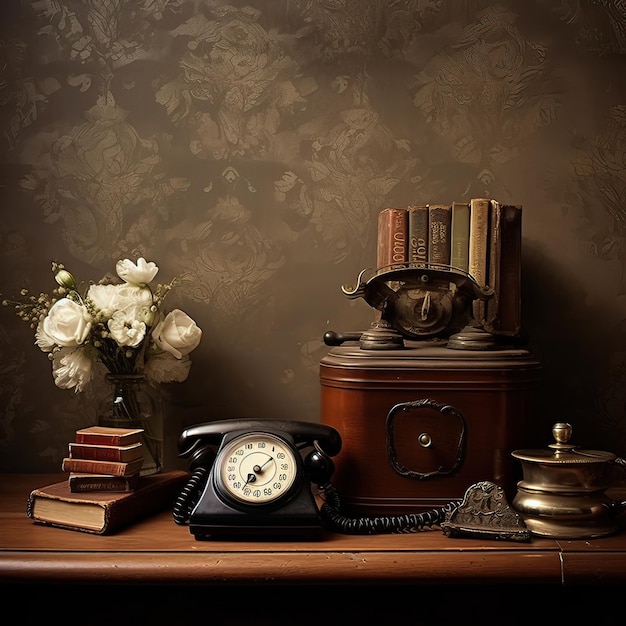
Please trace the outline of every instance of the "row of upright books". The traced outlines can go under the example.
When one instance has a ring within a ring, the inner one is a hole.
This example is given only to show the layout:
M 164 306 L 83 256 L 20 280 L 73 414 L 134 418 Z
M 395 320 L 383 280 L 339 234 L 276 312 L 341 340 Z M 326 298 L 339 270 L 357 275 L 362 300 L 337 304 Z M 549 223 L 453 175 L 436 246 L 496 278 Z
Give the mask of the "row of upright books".
M 484 302 L 476 302 L 474 308 L 475 317 L 491 326 L 490 330 L 515 335 L 520 329 L 521 266 L 521 226 L 522 208 L 518 205 L 507 205 L 490 198 L 475 198 L 465 202 L 412 205 L 403 208 L 391 207 L 383 209 L 378 215 L 377 270 L 384 271 L 407 267 L 462 271 L 469 275 L 481 287 L 494 292 L 494 297 Z
M 69 455 L 62 460 L 62 470 L 69 473 L 68 480 L 69 487 L 71 492 L 105 491 L 129 492 L 136 488 L 143 463 L 142 429 L 100 427 L 99 425 L 76 430 L 75 441 L 69 443 Z

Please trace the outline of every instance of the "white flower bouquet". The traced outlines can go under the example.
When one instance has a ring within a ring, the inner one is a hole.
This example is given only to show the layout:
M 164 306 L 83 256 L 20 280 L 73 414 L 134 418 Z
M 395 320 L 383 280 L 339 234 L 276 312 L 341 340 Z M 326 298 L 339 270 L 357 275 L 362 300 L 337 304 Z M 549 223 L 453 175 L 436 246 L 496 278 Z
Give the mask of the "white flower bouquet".
M 90 283 L 84 295 L 80 294 L 74 276 L 60 264 L 53 262 L 52 267 L 58 285 L 50 295 L 42 293 L 38 296 L 31 295 L 27 290 L 21 290 L 22 302 L 2 301 L 5 306 L 14 305 L 20 318 L 30 323 L 35 332 L 36 344 L 42 351 L 49 354 L 55 385 L 64 389 L 84 390 L 92 379 L 95 365 L 101 362 L 111 374 L 143 374 L 150 383 L 183 382 L 188 376 L 191 364 L 189 355 L 200 343 L 202 332 L 192 318 L 178 308 L 166 313 L 162 309 L 164 299 L 176 282 L 157 284 L 153 289 L 150 285 L 158 271 L 157 265 L 140 257 L 136 263 L 128 259 L 117 261 L 116 268 L 118 279 L 108 276 L 96 284 Z

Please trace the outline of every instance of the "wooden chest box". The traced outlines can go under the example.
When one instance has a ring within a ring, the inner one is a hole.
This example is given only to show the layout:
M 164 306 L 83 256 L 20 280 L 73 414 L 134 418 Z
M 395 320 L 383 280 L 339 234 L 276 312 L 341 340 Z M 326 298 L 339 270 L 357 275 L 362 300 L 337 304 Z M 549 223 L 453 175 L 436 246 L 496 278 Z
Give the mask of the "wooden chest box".
M 410 342 L 401 350 L 370 351 L 345 344 L 330 350 L 320 363 L 321 403 L 321 422 L 337 429 L 343 438 L 343 449 L 335 459 L 336 468 L 333 480 L 346 512 L 360 514 L 418 513 L 462 498 L 467 488 L 478 481 L 490 480 L 504 488 L 508 498 L 513 498 L 519 477 L 511 451 L 524 445 L 525 424 L 540 370 L 540 363 L 525 350 L 517 348 L 485 351 L 451 350 L 438 341 Z

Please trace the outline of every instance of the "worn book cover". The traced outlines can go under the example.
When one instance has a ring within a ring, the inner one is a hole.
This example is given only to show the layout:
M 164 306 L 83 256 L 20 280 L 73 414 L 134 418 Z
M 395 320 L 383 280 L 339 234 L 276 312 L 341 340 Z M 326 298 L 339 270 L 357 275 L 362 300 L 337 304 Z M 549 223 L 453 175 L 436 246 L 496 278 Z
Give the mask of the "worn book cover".
M 103 446 L 92 444 L 84 444 L 71 442 L 69 445 L 69 457 L 74 458 L 122 462 L 129 462 L 143 457 L 143 448 L 142 443 L 137 443 L 126 446 Z
M 104 492 L 72 493 L 67 480 L 35 489 L 30 493 L 27 505 L 27 516 L 37 523 L 72 530 L 95 534 L 111 534 L 132 523 L 166 508 L 172 507 L 187 479 L 189 474 L 181 469 L 139 477 L 138 487 L 133 491 L 126 493 L 108 493 Z
M 408 207 L 409 254 L 409 263 L 426 264 L 428 261 L 428 250 L 429 228 L 428 226 L 429 222 L 428 205 L 417 205 Z
M 62 471 L 73 472 L 108 474 L 118 476 L 127 476 L 135 473 L 141 470 L 143 463 L 143 457 L 129 462 L 124 462 L 106 461 L 65 457 L 62 462 Z
M 429 230 L 428 251 L 429 261 L 430 265 L 435 267 L 439 266 L 449 270 L 451 255 L 450 228 L 451 228 L 451 205 L 431 204 L 429 207 Z
M 406 264 L 408 259 L 408 211 L 403 208 L 395 208 L 391 207 L 382 210 L 379 214 L 378 221 L 377 262 L 377 269 L 381 269 L 387 267 L 402 264 Z
M 518 205 L 504 205 L 492 199 L 491 204 L 490 249 L 489 258 L 489 284 L 495 291 L 495 296 L 486 302 L 486 329 L 492 332 L 505 335 L 516 336 L 521 332 L 521 254 L 522 240 L 521 235 L 522 207 Z
M 116 446 L 124 446 L 140 442 L 143 431 L 143 429 L 132 428 L 122 428 L 95 426 L 89 427 L 77 430 L 75 438 L 76 443 Z
M 451 236 L 451 259 L 450 263 L 452 267 L 468 273 L 469 263 L 469 243 L 470 221 L 470 210 L 469 203 L 455 201 L 452 205 Z
M 137 487 L 139 480 L 139 472 L 128 476 L 118 476 L 101 474 L 70 472 L 68 479 L 69 487 L 71 492 L 80 493 L 94 491 L 117 492 L 127 492 L 132 491 Z

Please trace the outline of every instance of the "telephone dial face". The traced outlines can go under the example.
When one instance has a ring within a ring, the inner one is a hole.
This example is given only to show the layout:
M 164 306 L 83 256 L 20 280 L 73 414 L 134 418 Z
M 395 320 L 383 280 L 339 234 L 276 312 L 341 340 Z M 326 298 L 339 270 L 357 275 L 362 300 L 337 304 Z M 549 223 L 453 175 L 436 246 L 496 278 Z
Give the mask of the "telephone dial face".
M 311 486 L 311 482 L 321 485 L 329 481 L 335 466 L 330 457 L 337 454 L 341 447 L 341 435 L 333 428 L 322 424 L 276 420 L 221 420 L 189 427 L 179 437 L 180 457 L 189 458 L 192 477 L 174 505 L 174 518 L 177 523 L 189 522 L 190 532 L 200 539 L 239 537 L 261 538 L 267 536 L 283 538 L 320 539 L 323 533 L 323 524 Z
M 288 441 L 268 432 L 255 432 L 241 434 L 223 446 L 216 459 L 215 484 L 223 500 L 230 500 L 235 506 L 246 507 L 266 506 L 277 503 L 288 498 L 298 484 L 302 471 L 299 461 L 299 455 Z

